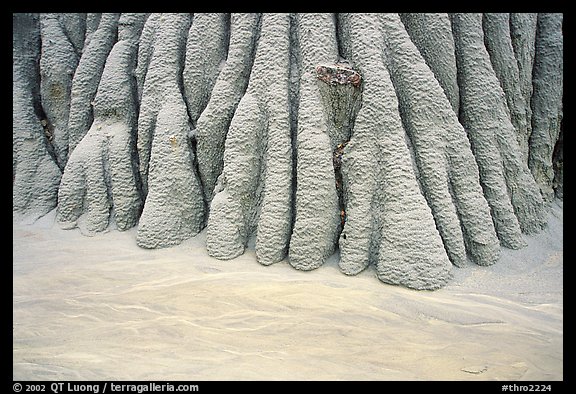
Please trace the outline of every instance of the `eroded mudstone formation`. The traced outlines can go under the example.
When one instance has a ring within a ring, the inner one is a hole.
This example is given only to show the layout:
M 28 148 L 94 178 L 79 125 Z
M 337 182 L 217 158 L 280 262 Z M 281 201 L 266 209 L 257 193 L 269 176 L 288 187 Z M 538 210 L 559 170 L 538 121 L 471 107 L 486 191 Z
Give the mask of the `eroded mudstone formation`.
M 554 196 L 554 182 L 561 187 L 563 179 L 561 175 L 555 179 L 553 165 L 553 153 L 561 131 L 562 120 L 563 76 L 563 65 L 562 14 L 539 14 L 537 24 L 533 78 L 532 115 L 532 130 L 529 141 L 530 147 L 528 165 L 540 187 L 544 199 L 551 200 Z
M 85 14 L 13 14 L 13 207 L 15 219 L 32 222 L 56 207 L 58 223 L 64 228 L 78 227 L 86 234 L 137 227 L 135 243 L 147 249 L 173 246 L 205 230 L 208 255 L 221 259 L 237 258 L 253 241 L 258 262 L 267 266 L 285 260 L 297 270 L 315 270 L 338 251 L 340 271 L 352 276 L 372 266 L 380 281 L 417 289 L 437 289 L 449 282 L 454 266 L 497 264 L 501 246 L 518 249 L 525 244 L 524 235 L 542 230 L 548 201 L 563 195 L 562 67 L 563 45 L 561 14 L 280 14 L 91 13 Z
M 186 47 L 186 40 L 192 19 L 190 14 L 161 14 L 150 21 L 154 24 L 154 39 L 148 44 L 153 48 L 142 48 L 151 54 L 143 86 L 138 127 L 138 140 L 137 145 L 143 192 L 146 198 L 138 226 L 137 242 L 141 247 L 154 248 L 174 245 L 198 233 L 204 225 L 205 210 L 202 191 L 195 166 L 195 153 L 191 145 L 191 127 L 182 89 L 183 54 Z
M 38 62 L 40 53 L 40 25 L 38 15 L 24 14 L 14 14 L 13 19 L 13 209 L 15 217 L 31 223 L 56 207 L 58 187 L 61 177 L 61 172 L 57 164 L 52 145 L 53 137 L 53 130 L 46 121 L 46 116 L 40 104 L 39 86 L 40 82 Z
M 461 89 L 461 120 L 468 133 L 474 154 L 480 170 L 480 175 L 486 198 L 492 210 L 492 214 L 499 237 L 505 246 L 516 249 L 524 245 L 520 232 L 533 233 L 544 227 L 544 205 L 537 185 L 522 157 L 521 153 L 502 89 L 491 65 L 488 52 L 483 45 L 482 14 L 456 14 L 451 17 L 454 32 L 459 82 Z
M 138 105 L 135 95 L 135 80 L 133 76 L 138 45 L 138 39 L 147 14 L 128 14 L 120 16 L 118 32 L 119 39 L 111 50 L 105 65 L 93 104 L 94 121 L 87 133 L 70 155 L 59 190 L 58 220 L 62 226 L 71 228 L 78 225 L 78 219 L 83 215 L 82 229 L 89 233 L 102 231 L 108 227 L 110 216 L 113 215 L 117 228 L 122 231 L 132 227 L 137 223 L 141 208 L 141 198 L 138 186 L 137 170 L 133 158 L 136 154 L 135 145 Z
M 258 261 L 266 265 L 281 261 L 286 255 L 291 227 L 292 209 L 292 164 L 289 91 L 289 68 L 283 65 L 289 64 L 290 32 L 290 15 L 266 14 L 261 17 L 261 33 L 247 89 L 238 106 L 231 121 L 226 140 L 224 154 L 224 168 L 218 180 L 210 209 L 207 234 L 207 248 L 210 255 L 226 259 L 235 257 L 243 252 L 251 235 L 256 235 L 256 253 Z

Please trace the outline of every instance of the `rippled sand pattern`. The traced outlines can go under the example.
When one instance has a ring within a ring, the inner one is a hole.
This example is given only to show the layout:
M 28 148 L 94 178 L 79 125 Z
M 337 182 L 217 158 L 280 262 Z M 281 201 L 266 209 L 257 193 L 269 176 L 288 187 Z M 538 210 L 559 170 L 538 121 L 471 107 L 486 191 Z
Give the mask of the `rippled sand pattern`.
M 112 231 L 93 237 L 84 237 L 78 230 L 64 231 L 55 227 L 50 217 L 32 226 L 13 225 L 13 379 L 147 380 L 151 379 L 184 380 L 563 380 L 563 267 L 562 206 L 556 202 L 551 212 L 549 229 L 534 237 L 526 237 L 529 247 L 516 251 L 504 249 L 502 259 L 493 267 L 470 266 L 455 270 L 454 278 L 446 288 L 432 292 L 420 292 L 379 283 L 372 268 L 353 278 L 339 273 L 336 255 L 326 265 L 312 272 L 297 272 L 285 261 L 266 268 L 256 262 L 253 247 L 236 260 L 220 261 L 209 257 L 205 250 L 205 232 L 179 246 L 160 250 L 144 250 L 135 245 L 135 229 L 125 232 Z

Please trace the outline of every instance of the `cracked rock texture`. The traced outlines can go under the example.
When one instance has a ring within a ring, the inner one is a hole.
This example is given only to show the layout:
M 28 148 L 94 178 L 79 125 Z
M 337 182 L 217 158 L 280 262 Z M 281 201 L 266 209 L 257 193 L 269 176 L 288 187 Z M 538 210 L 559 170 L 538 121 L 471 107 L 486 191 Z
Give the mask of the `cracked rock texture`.
M 352 276 L 370 267 L 382 282 L 417 289 L 439 289 L 451 279 L 454 267 L 498 264 L 501 247 L 520 248 L 525 245 L 524 235 L 542 230 L 549 201 L 563 196 L 563 14 L 329 14 L 238 14 L 135 13 L 13 14 L 13 209 L 15 219 L 32 222 L 56 208 L 58 223 L 65 228 L 79 227 L 84 234 L 137 227 L 135 242 L 143 248 L 161 248 L 177 244 L 205 230 L 207 253 L 219 259 L 232 259 L 254 246 L 258 262 L 267 266 L 284 260 L 298 270 L 318 269 L 336 252 L 341 272 Z M 353 69 L 359 79 L 349 81 L 318 75 L 317 66 L 327 70 Z

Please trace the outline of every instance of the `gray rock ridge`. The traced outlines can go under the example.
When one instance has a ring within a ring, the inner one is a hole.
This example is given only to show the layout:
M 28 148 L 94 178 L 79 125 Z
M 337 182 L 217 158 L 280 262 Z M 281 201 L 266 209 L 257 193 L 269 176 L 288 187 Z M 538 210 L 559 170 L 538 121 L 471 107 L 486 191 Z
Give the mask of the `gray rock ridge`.
M 218 179 L 211 204 L 207 228 L 207 251 L 212 256 L 228 260 L 243 253 L 250 237 L 255 234 L 257 260 L 266 266 L 285 258 L 291 227 L 291 196 L 292 162 L 290 121 L 288 95 L 289 68 L 284 65 L 289 63 L 290 29 L 290 16 L 286 14 L 268 14 L 262 16 L 261 29 L 249 82 L 246 92 L 241 99 L 232 119 L 226 138 L 223 161 L 223 170 Z M 281 48 L 277 53 L 270 48 Z
M 520 76 L 520 72 L 516 58 L 512 41 L 510 14 L 504 13 L 484 13 L 483 19 L 484 42 L 490 57 L 493 69 L 497 77 L 504 92 L 509 113 L 510 119 L 515 129 L 518 142 L 520 146 L 523 161 L 527 163 L 528 157 L 528 141 L 530 133 L 526 115 L 526 107 L 530 106 L 530 102 L 527 102 L 523 93 Z
M 61 24 L 66 36 L 72 45 L 77 56 L 80 57 L 83 50 L 86 34 L 87 27 L 86 23 L 87 15 L 86 13 L 59 13 Z
M 90 13 L 84 14 L 14 14 L 13 45 L 13 208 L 15 220 L 33 221 L 56 207 L 56 219 L 63 228 L 78 227 L 85 234 L 136 227 L 136 243 L 145 249 L 175 246 L 205 229 L 208 255 L 231 260 L 253 245 L 257 262 L 267 266 L 283 261 L 304 272 L 321 267 L 335 252 L 341 273 L 353 276 L 370 267 L 382 282 L 417 289 L 437 290 L 449 282 L 455 267 L 493 264 L 499 260 L 500 246 L 515 248 L 524 246 L 524 236 L 543 229 L 548 200 L 563 196 L 562 65 L 562 14 L 361 14 L 297 13 L 285 14 Z
M 40 79 L 38 62 L 40 55 L 40 22 L 38 14 L 13 14 L 13 21 L 13 184 L 13 214 L 16 219 L 28 223 L 33 222 L 56 207 L 58 186 L 60 182 L 61 172 L 54 158 L 49 151 L 47 132 L 39 119 L 38 109 L 40 105 L 39 89 Z
M 189 30 L 187 39 L 184 68 L 182 73 L 184 92 L 190 119 L 194 128 L 198 118 L 205 107 L 209 99 L 220 70 L 221 63 L 225 60 L 228 48 L 228 36 L 229 18 L 227 14 L 204 14 L 200 13 L 193 16 L 193 22 Z
M 106 60 L 117 38 L 118 20 L 121 14 L 115 13 L 104 13 L 100 19 L 97 30 L 90 34 L 88 43 L 84 47 L 82 55 L 79 60 L 72 82 L 70 106 L 68 124 L 68 135 L 69 139 L 68 158 L 74 149 L 88 131 L 93 121 L 93 113 L 92 102 L 96 94 Z
M 274 46 L 281 54 L 267 70 L 262 70 L 262 77 L 258 82 L 266 93 L 260 98 L 263 111 L 268 117 L 267 126 L 263 140 L 262 173 L 263 181 L 262 200 L 257 224 L 255 248 L 257 261 L 266 266 L 283 260 L 287 256 L 292 229 L 293 205 L 292 200 L 293 196 L 292 189 L 293 165 L 291 118 L 291 106 L 289 94 L 290 78 L 290 66 L 291 28 L 292 17 L 288 14 L 279 14 L 276 19 L 270 21 L 270 26 L 275 26 L 274 36 L 269 38 L 270 46 Z M 264 30 L 268 16 L 263 15 L 262 26 Z M 266 44 L 266 38 L 261 35 L 258 43 Z M 252 71 L 257 72 L 256 63 Z M 270 73 L 270 78 L 266 77 L 266 73 Z M 255 87 L 255 91 L 260 90 Z
M 141 33 L 139 42 L 136 68 L 134 72 L 137 84 L 138 98 L 138 102 L 142 102 L 142 97 L 146 75 L 152 55 L 154 47 L 154 42 L 156 38 L 156 32 L 161 14 L 159 13 L 152 13 L 147 18 L 145 24 Z
M 146 248 L 159 248 L 177 244 L 199 233 L 204 224 L 205 214 L 203 195 L 194 163 L 194 153 L 190 145 L 191 128 L 182 88 L 183 54 L 192 17 L 188 14 L 163 14 L 153 20 L 156 26 L 152 53 L 144 83 L 138 123 L 138 139 L 137 146 L 140 163 L 139 172 L 146 197 L 138 225 L 136 242 L 140 246 Z
M 491 208 L 493 220 L 500 240 L 505 247 L 519 248 L 525 245 L 521 235 L 522 231 L 529 233 L 540 230 L 544 225 L 544 208 L 542 198 L 535 182 L 523 160 L 514 129 L 508 113 L 504 93 L 492 68 L 487 50 L 483 45 L 482 14 L 454 14 L 452 18 L 456 47 L 459 83 L 461 90 L 462 120 L 471 142 L 473 152 L 480 170 L 480 177 L 485 196 Z
M 93 34 L 98 28 L 103 14 L 101 13 L 86 13 L 86 26 L 85 37 L 84 41 L 83 48 L 87 47 Z
M 111 214 L 118 230 L 125 230 L 132 227 L 137 223 L 142 204 L 140 194 L 137 168 L 133 160 L 136 155 L 136 141 L 138 106 L 136 100 L 136 82 L 133 75 L 138 47 L 138 40 L 147 14 L 128 14 L 122 14 L 119 20 L 118 40 L 110 52 L 105 65 L 93 104 L 94 110 L 94 122 L 71 156 L 65 170 L 59 192 L 58 221 L 63 228 L 72 228 L 80 225 L 82 230 L 88 234 L 103 231 L 108 227 Z M 80 215 L 84 215 L 80 223 Z
M 197 154 L 196 124 L 201 112 L 205 109 L 217 78 L 227 54 L 228 46 L 230 21 L 229 14 L 203 13 L 193 14 L 193 22 L 189 30 L 187 39 L 184 66 L 182 73 L 183 94 L 192 128 L 190 138 L 195 160 L 193 164 L 199 173 Z
M 59 166 L 63 170 L 68 158 L 68 148 L 69 143 L 68 128 L 72 84 L 73 78 L 79 59 L 77 49 L 69 39 L 61 21 L 63 14 L 41 14 L 41 36 L 42 44 L 40 60 L 40 87 L 42 107 L 46 115 L 46 122 L 50 125 L 51 133 L 49 140 L 53 148 L 56 160 Z
M 206 204 L 211 203 L 217 179 L 223 168 L 224 143 L 234 113 L 247 87 L 253 62 L 255 44 L 259 27 L 260 16 L 256 14 L 232 14 L 230 18 L 228 50 L 224 65 L 218 75 L 211 92 L 209 100 L 196 122 L 196 127 L 194 133 L 197 144 L 196 148 L 198 171 L 205 196 Z
M 244 253 L 249 237 L 254 232 L 256 209 L 259 198 L 257 189 L 261 172 L 261 153 L 257 141 L 262 138 L 263 130 L 262 124 L 264 119 L 256 100 L 249 91 L 241 99 L 229 129 L 224 154 L 224 167 L 216 185 L 215 194 L 210 206 L 210 214 L 207 225 L 206 246 L 209 255 L 220 259 L 231 259 Z
M 554 182 L 553 154 L 555 145 L 560 133 L 562 118 L 563 94 L 563 34 L 562 30 L 563 14 L 541 13 L 538 14 L 533 75 L 532 120 L 532 131 L 529 142 L 530 148 L 528 163 L 530 169 L 539 186 L 545 201 L 553 200 L 555 194 L 553 186 Z
M 352 136 L 343 157 L 343 172 L 348 179 L 348 193 L 347 220 L 340 238 L 341 257 L 340 266 L 344 271 L 353 269 L 352 273 L 359 270 L 357 260 L 364 265 L 375 261 L 378 278 L 385 283 L 396 284 L 418 289 L 434 289 L 444 286 L 451 277 L 451 264 L 444 249 L 441 238 L 434 224 L 432 213 L 421 193 L 412 164 L 398 107 L 398 100 L 384 58 L 383 22 L 378 15 L 344 15 L 351 60 L 363 77 L 362 106 L 356 118 Z M 353 218 L 356 213 L 361 214 L 356 219 L 361 225 L 354 226 Z M 376 37 L 379 47 L 374 45 L 368 37 Z M 355 248 L 355 239 L 361 240 L 361 248 Z M 365 168 L 375 168 L 374 174 L 366 173 Z M 366 232 L 366 227 L 373 228 L 373 232 Z M 365 234 L 372 234 L 373 239 L 367 238 Z M 356 182 L 360 178 L 365 182 Z M 358 257 L 358 250 L 363 253 Z
M 523 155 L 527 163 L 528 160 L 529 140 L 532 130 L 532 116 L 531 101 L 533 90 L 532 75 L 533 77 L 533 67 L 535 52 L 535 46 L 537 23 L 537 13 L 510 13 L 510 33 L 512 40 L 512 44 L 518 67 L 518 74 L 521 92 L 524 98 L 525 107 L 526 128 L 527 132 L 524 140 L 519 144 L 523 150 Z
M 449 14 L 435 13 L 402 13 L 400 17 L 409 35 L 411 40 L 416 46 L 448 98 L 455 113 L 458 114 L 460 102 L 459 93 L 454 45 L 451 28 Z
M 310 270 L 320 267 L 335 250 L 340 220 L 338 198 L 336 191 L 334 169 L 332 162 L 332 146 L 320 88 L 323 83 L 316 78 L 315 68 L 319 63 L 332 62 L 338 57 L 335 22 L 332 14 L 301 14 L 296 17 L 296 23 L 299 47 L 299 97 L 295 146 L 296 152 L 296 179 L 294 223 L 289 246 L 289 262 L 295 268 L 301 270 Z
M 187 14 L 151 14 L 147 20 L 143 29 L 142 35 L 146 34 L 144 46 L 139 46 L 139 61 L 147 65 L 142 84 L 142 89 L 138 122 L 138 133 L 137 144 L 139 163 L 139 169 L 144 195 L 148 193 L 148 169 L 157 118 L 159 112 L 168 95 L 172 92 L 172 96 L 182 95 L 182 73 L 185 47 L 189 28 L 191 23 L 191 16 Z M 171 22 L 182 21 L 181 28 L 186 31 L 180 31 L 171 26 Z M 136 76 L 142 76 L 142 72 L 137 65 Z M 140 52 L 146 54 L 141 57 Z
M 397 17 L 388 14 L 381 17 L 385 32 L 384 37 L 389 56 L 388 68 L 399 99 L 401 116 L 414 149 L 424 195 L 431 209 L 438 229 L 451 262 L 457 266 L 465 266 L 468 253 L 478 265 L 491 265 L 499 259 L 499 244 L 490 215 L 490 209 L 483 195 L 479 180 L 479 173 L 465 132 L 450 104 L 446 97 L 442 95 L 442 88 L 410 39 Z

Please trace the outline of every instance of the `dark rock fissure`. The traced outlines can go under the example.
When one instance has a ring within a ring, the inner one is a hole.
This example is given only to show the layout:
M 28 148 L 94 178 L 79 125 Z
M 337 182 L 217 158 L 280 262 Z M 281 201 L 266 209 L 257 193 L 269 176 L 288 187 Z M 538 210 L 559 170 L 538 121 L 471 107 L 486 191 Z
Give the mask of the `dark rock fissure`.
M 344 148 L 345 148 L 348 141 L 338 144 L 336 148 L 333 152 L 333 163 L 335 175 L 335 183 L 338 199 L 340 214 L 340 228 L 339 235 L 344 227 L 346 219 L 346 208 L 344 196 L 343 185 L 343 179 L 342 175 L 341 166 Z M 346 235 L 344 235 L 344 239 L 346 239 Z
M 289 68 L 289 102 L 291 149 L 292 154 L 291 207 L 292 217 L 291 215 L 290 234 L 294 226 L 296 215 L 296 201 L 297 179 L 297 142 L 298 120 L 300 73 L 300 60 L 299 45 L 298 28 L 296 20 L 296 14 L 290 14 L 290 50 L 289 57 L 290 61 Z
M 54 126 L 50 122 L 39 101 L 38 100 L 38 105 L 34 105 L 34 109 L 39 119 L 44 132 L 44 136 L 43 141 L 47 151 L 49 155 L 54 162 L 63 173 L 64 169 L 64 164 L 59 162 L 53 145 L 54 133 Z M 36 100 L 34 100 L 34 104 L 36 104 Z
M 34 61 L 34 82 L 32 85 L 33 108 L 36 115 L 40 121 L 44 131 L 44 143 L 48 153 L 60 170 L 63 173 L 65 164 L 59 160 L 55 150 L 53 142 L 54 136 L 54 127 L 51 123 L 42 105 L 42 91 L 40 82 L 41 78 L 40 59 L 40 53 L 38 53 Z M 39 16 L 35 13 L 33 20 L 37 23 L 39 29 Z M 40 33 L 38 39 L 40 49 L 42 46 L 42 35 Z
M 179 52 L 180 58 L 179 63 L 180 67 L 177 81 L 181 96 L 186 106 L 188 117 L 188 124 L 191 131 L 187 140 L 187 146 L 192 156 L 192 168 L 193 172 L 197 178 L 199 183 L 204 205 L 204 210 L 206 213 L 209 209 L 209 202 L 207 201 L 205 188 L 199 175 L 199 168 L 197 154 L 197 141 L 194 131 L 196 127 L 196 120 L 191 116 L 190 105 L 188 101 L 188 98 L 184 84 L 184 72 L 186 61 L 186 49 L 188 38 L 188 32 L 195 20 L 195 16 L 192 12 L 190 15 L 190 22 L 188 26 L 187 32 L 184 38 L 184 42 L 181 44 L 184 49 Z M 207 215 L 205 215 L 203 224 L 201 228 L 205 227 L 207 220 Z
M 332 65 L 325 64 L 317 66 L 316 72 L 325 111 L 328 118 L 329 129 L 332 151 L 332 160 L 335 177 L 335 186 L 338 198 L 340 220 L 338 231 L 338 238 L 344 227 L 346 220 L 346 196 L 341 165 L 346 146 L 352 135 L 355 119 L 361 104 L 361 77 L 344 58 L 340 57 L 340 62 Z
M 553 155 L 553 166 L 554 172 L 553 187 L 557 198 L 563 199 L 563 119 L 561 120 L 559 137 L 555 145 Z
M 224 43 L 223 42 L 224 48 L 224 53 L 226 54 L 224 60 L 227 60 L 229 51 L 230 44 L 231 30 L 231 15 L 232 14 L 228 13 L 225 16 L 225 28 L 226 28 L 225 32 Z

